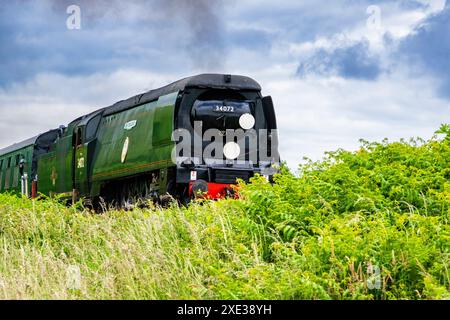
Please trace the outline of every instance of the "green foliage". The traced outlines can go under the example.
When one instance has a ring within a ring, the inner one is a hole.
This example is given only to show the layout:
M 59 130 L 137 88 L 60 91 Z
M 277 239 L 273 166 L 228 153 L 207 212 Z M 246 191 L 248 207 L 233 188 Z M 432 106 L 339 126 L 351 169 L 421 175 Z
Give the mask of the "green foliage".
M 76 206 L 69 208 L 51 200 L 33 201 L 9 195 L 0 195 L 0 298 L 87 299 L 450 299 L 450 227 L 450 129 L 443 125 L 430 141 L 415 139 L 409 141 L 372 143 L 364 142 L 358 152 L 337 151 L 328 153 L 324 160 L 317 162 L 307 161 L 295 175 L 284 166 L 273 185 L 260 177 L 254 178 L 251 184 L 241 186 L 241 199 L 195 203 L 186 208 L 174 205 L 168 209 L 155 208 L 125 212 L 112 210 L 100 215 Z M 79 269 L 80 281 L 76 286 L 70 284 L 70 269 Z
M 432 299 L 449 298 L 450 276 L 448 269 L 450 262 L 450 229 L 448 224 L 450 215 L 450 159 L 449 126 L 443 126 L 439 132 L 448 135 L 443 141 L 435 137 L 428 142 L 418 139 L 393 143 L 386 141 L 379 143 L 362 142 L 361 150 L 352 153 L 341 150 L 328 153 L 327 158 L 319 162 L 309 162 L 301 166 L 298 177 L 286 172 L 276 178 L 276 184 L 272 185 L 259 177 L 243 189 L 247 212 L 253 217 L 259 219 L 266 230 L 271 230 L 272 237 L 266 237 L 264 252 L 268 261 L 287 263 L 309 275 L 312 282 L 334 299 Z M 373 278 L 374 265 L 380 272 L 380 290 L 374 290 L 367 282 Z M 290 253 L 286 253 L 286 244 L 291 244 Z
M 450 124 L 443 124 L 440 128 L 436 133 L 437 134 L 443 134 L 447 136 L 445 138 L 448 142 L 450 139 Z

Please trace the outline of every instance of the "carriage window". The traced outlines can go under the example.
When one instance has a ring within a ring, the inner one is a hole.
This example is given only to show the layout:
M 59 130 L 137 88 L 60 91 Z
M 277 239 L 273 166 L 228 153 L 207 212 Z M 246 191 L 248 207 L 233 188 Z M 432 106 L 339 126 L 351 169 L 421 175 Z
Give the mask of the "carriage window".
M 7 161 L 7 169 L 11 167 L 11 157 L 9 157 Z
M 15 160 L 15 166 L 18 166 L 20 162 L 20 155 L 18 155 L 20 154 L 16 155 Z
M 0 172 L 3 168 L 3 166 L 4 160 L 2 160 L 4 159 L 0 160 Z M 1 180 L 0 182 L 1 184 Z

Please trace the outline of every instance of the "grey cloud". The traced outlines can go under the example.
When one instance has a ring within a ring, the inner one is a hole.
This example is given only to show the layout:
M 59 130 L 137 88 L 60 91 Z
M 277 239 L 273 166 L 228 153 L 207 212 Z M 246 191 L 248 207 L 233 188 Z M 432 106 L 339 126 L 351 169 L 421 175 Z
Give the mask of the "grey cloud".
M 340 76 L 346 78 L 364 80 L 376 80 L 382 71 L 380 64 L 380 58 L 370 53 L 368 41 L 358 42 L 328 50 L 324 49 L 319 49 L 310 57 L 301 62 L 300 66 L 298 67 L 297 74 L 302 77 L 312 74 L 322 76 Z
M 404 60 L 411 66 L 411 71 L 415 77 L 430 73 L 440 80 L 440 85 L 437 89 L 441 96 L 450 99 L 450 61 L 449 57 L 450 53 L 450 6 L 448 3 L 445 10 L 429 18 L 400 43 L 397 58 Z
M 103 72 L 111 72 L 123 68 L 131 68 L 171 72 L 175 70 L 187 72 L 193 69 L 204 71 L 214 70 L 222 65 L 226 57 L 223 30 L 223 20 L 219 12 L 223 6 L 220 0 L 177 1 L 173 0 L 134 1 L 87 1 L 49 0 L 40 2 L 23 0 L 0 4 L 0 61 L 0 87 L 27 80 L 40 73 L 52 72 L 75 76 Z M 82 29 L 74 31 L 66 29 L 67 6 L 75 2 L 81 7 Z
M 119 19 L 124 19 L 132 6 L 139 11 L 133 18 L 142 25 L 156 29 L 169 24 L 173 30 L 167 31 L 178 35 L 176 39 L 178 43 L 183 44 L 187 54 L 195 67 L 208 68 L 221 64 L 225 56 L 224 33 L 224 22 L 220 13 L 223 6 L 222 0 L 185 0 L 181 1 L 173 0 L 132 0 L 127 2 L 116 0 L 99 0 L 95 1 L 79 0 L 77 3 L 86 14 L 87 23 L 103 19 L 108 13 Z M 55 10 L 61 11 L 74 2 L 71 0 L 49 0 Z M 161 33 L 161 38 L 155 43 L 141 44 L 145 46 L 158 46 L 160 42 L 164 42 L 172 38 Z M 132 24 L 133 21 L 126 21 Z

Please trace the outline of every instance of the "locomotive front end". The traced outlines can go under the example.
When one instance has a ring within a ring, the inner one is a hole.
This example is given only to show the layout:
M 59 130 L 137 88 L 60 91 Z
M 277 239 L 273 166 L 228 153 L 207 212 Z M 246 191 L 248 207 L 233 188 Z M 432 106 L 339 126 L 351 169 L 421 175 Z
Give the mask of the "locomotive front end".
M 178 108 L 173 139 L 177 144 L 172 158 L 176 165 L 176 184 L 185 186 L 184 191 L 189 197 L 198 196 L 214 199 L 236 195 L 235 185 L 241 180 L 247 182 L 257 174 L 264 176 L 270 180 L 277 171 L 279 164 L 277 127 L 272 99 L 261 95 L 261 88 L 255 81 L 247 77 L 210 75 L 208 84 L 189 87 L 182 94 Z

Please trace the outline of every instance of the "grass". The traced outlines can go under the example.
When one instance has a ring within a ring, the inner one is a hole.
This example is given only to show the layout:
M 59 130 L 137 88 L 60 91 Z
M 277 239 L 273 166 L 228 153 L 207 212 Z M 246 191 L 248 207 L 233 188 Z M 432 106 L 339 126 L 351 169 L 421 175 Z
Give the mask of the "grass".
M 76 207 L 68 208 L 53 201 L 33 201 L 9 195 L 0 195 L 0 298 L 5 299 L 450 299 L 450 227 L 450 129 L 444 125 L 440 131 L 445 136 L 425 141 L 418 139 L 393 143 L 386 141 L 379 143 L 362 142 L 361 150 L 352 153 L 340 150 L 328 154 L 323 160 L 302 165 L 296 176 L 284 167 L 273 186 L 260 178 L 255 178 L 252 184 L 242 186 L 242 199 L 192 204 L 188 208 L 173 206 L 168 209 L 153 208 L 126 212 L 112 210 L 100 215 Z

